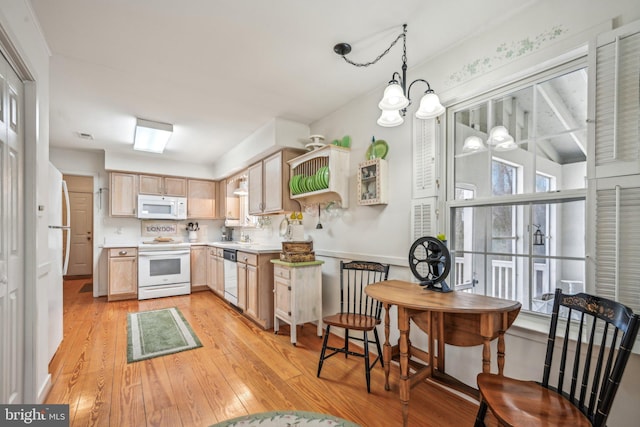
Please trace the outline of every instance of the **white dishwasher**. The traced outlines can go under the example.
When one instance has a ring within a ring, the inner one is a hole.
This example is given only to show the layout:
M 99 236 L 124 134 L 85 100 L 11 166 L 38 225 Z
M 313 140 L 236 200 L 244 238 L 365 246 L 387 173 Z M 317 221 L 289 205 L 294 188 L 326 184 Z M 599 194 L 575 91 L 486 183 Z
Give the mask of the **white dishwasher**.
M 236 261 L 237 259 L 237 251 L 234 249 L 223 249 L 224 267 L 224 293 L 225 299 L 233 305 L 237 307 L 238 301 L 238 290 L 237 267 Z

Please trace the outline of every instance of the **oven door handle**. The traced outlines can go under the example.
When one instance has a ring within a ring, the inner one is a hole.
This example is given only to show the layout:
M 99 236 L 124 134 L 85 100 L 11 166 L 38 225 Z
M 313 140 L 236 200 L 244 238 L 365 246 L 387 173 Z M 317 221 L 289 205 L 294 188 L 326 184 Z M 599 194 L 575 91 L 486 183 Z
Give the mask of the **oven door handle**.
M 190 251 L 178 250 L 174 250 L 176 251 L 165 251 L 143 252 L 139 252 L 138 255 L 139 257 L 152 258 L 160 258 L 158 257 L 166 258 L 167 256 L 182 255 L 186 255 L 190 254 Z

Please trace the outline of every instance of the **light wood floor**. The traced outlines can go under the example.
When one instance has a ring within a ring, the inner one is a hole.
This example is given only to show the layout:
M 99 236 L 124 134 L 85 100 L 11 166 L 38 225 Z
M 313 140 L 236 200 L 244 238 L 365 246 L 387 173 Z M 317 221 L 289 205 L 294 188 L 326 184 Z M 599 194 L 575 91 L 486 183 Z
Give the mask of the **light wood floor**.
M 71 426 L 206 426 L 234 417 L 256 412 L 291 409 L 329 413 L 352 421 L 366 427 L 375 426 L 387 427 L 401 425 L 401 406 L 398 394 L 398 366 L 391 367 L 392 391 L 384 391 L 384 371 L 378 364 L 371 377 L 372 394 L 366 392 L 362 358 L 336 356 L 326 361 L 320 380 L 316 375 L 321 338 L 317 337 L 315 325 L 298 326 L 298 345 L 290 345 L 288 327 L 283 327 L 278 335 L 261 329 L 237 313 L 210 291 L 198 292 L 191 295 L 143 301 L 106 302 L 106 298 L 93 298 L 91 292 L 78 292 L 88 280 L 64 281 L 64 339 L 50 366 L 53 386 L 45 403 L 69 403 Z M 177 306 L 182 312 L 203 344 L 202 348 L 129 364 L 126 359 L 126 313 Z M 441 390 L 425 382 L 412 389 L 409 420 L 411 426 L 472 426 L 478 405 Z

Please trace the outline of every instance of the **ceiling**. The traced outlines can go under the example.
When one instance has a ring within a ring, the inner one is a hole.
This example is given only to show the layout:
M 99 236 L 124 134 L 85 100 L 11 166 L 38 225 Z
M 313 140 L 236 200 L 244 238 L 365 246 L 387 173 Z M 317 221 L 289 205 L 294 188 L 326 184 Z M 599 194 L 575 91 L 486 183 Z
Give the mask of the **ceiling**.
M 408 24 L 407 55 L 410 68 L 422 62 L 530 3 L 517 0 L 457 1 L 389 0 L 180 0 L 30 0 L 52 54 L 50 84 L 50 145 L 54 147 L 131 153 L 136 117 L 174 124 L 174 133 L 164 154 L 152 156 L 200 164 L 210 164 L 272 118 L 279 117 L 310 125 L 359 95 L 382 88 L 394 71 L 400 71 L 402 49 L 398 45 L 376 65 L 365 69 L 347 64 L 331 50 L 337 42 L 350 42 L 354 48 L 349 58 L 361 62 L 370 61 L 382 52 L 400 32 L 403 22 Z M 92 139 L 83 138 L 80 134 L 90 134 Z

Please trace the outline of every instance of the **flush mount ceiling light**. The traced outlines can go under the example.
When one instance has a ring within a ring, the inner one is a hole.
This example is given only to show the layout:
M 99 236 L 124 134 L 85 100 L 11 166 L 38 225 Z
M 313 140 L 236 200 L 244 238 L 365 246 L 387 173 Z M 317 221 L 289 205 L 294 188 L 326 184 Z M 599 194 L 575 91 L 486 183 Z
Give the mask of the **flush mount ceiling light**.
M 406 112 L 406 108 L 411 104 L 410 91 L 413 85 L 418 82 L 426 83 L 427 89 L 422 98 L 418 109 L 415 115 L 417 119 L 429 119 L 434 118 L 442 114 L 445 110 L 439 100 L 439 98 L 431 88 L 428 82 L 423 79 L 416 79 L 407 86 L 406 74 L 407 68 L 406 43 L 407 24 L 403 24 L 403 31 L 391 44 L 387 49 L 374 60 L 366 63 L 357 63 L 352 61 L 345 56 L 351 52 L 351 46 L 347 43 L 340 43 L 334 46 L 334 52 L 341 56 L 347 63 L 359 67 L 367 67 L 374 64 L 387 54 L 394 45 L 402 38 L 403 42 L 402 73 L 394 72 L 388 86 L 385 89 L 383 97 L 377 106 L 383 111 L 377 122 L 380 126 L 389 127 L 397 126 L 403 123 Z
M 162 153 L 164 150 L 173 132 L 173 125 L 169 124 L 151 121 L 137 118 L 134 139 L 134 150 L 144 151 L 156 153 Z

